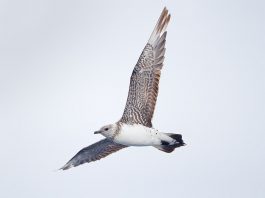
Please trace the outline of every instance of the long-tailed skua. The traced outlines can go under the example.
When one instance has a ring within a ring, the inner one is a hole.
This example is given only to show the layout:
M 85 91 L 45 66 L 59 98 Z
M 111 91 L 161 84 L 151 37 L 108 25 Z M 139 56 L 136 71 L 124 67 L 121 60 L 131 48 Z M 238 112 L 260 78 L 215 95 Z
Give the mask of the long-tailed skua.
M 143 50 L 137 63 L 135 66 L 131 76 L 128 96 L 124 112 L 121 118 L 118 122 L 104 126 L 94 133 L 103 135 L 106 138 L 81 150 L 68 162 L 60 169 L 65 170 L 82 164 L 98 160 L 124 148 L 131 146 L 152 146 L 160 150 L 168 153 L 173 152 L 175 148 L 180 147 L 185 145 L 180 134 L 166 133 L 161 132 L 152 127 L 152 120 L 158 93 L 159 80 L 164 59 L 166 38 L 167 34 L 166 29 L 170 19 L 170 15 L 165 7 L 164 8 L 152 33 L 146 45 Z

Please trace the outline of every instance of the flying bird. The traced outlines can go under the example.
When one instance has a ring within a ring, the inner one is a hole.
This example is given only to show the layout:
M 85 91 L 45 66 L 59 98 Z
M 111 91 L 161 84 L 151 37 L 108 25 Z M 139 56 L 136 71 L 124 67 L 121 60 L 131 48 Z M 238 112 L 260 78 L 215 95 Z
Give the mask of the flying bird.
M 152 146 L 160 150 L 168 153 L 173 152 L 175 148 L 180 147 L 185 145 L 181 134 L 165 133 L 159 131 L 152 127 L 152 120 L 158 93 L 159 81 L 165 53 L 165 46 L 167 33 L 166 29 L 170 19 L 170 15 L 165 7 L 164 8 L 152 33 L 139 58 L 137 63 L 134 68 L 131 76 L 129 90 L 126 104 L 124 112 L 121 118 L 118 122 L 104 126 L 93 133 L 102 135 L 106 138 L 81 150 L 68 162 L 60 169 L 65 170 L 82 164 L 98 160 L 124 148 L 131 146 Z

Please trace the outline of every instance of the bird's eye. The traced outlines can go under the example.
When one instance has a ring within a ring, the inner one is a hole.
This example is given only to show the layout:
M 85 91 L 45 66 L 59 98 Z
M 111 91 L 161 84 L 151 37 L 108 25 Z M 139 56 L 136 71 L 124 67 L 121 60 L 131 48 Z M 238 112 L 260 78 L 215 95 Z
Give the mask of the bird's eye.
M 105 131 L 109 130 L 107 129 L 109 128 L 105 128 Z

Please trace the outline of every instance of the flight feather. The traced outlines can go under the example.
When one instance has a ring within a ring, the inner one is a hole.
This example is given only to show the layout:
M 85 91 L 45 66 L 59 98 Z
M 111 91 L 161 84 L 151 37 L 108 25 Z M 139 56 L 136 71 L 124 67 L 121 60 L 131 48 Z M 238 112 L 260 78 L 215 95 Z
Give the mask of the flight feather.
M 94 161 L 99 160 L 123 148 L 128 147 L 120 144 L 118 144 L 110 140 L 105 138 L 106 139 L 104 139 L 89 146 L 82 149 L 70 160 L 60 169 L 65 170 L 66 170 L 70 168 L 75 167 L 84 163 L 88 163 Z

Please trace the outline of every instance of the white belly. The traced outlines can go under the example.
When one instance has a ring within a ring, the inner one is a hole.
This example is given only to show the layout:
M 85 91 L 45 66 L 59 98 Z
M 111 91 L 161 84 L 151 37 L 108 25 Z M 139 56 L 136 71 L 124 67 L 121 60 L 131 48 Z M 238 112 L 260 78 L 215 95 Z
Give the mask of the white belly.
M 120 133 L 114 137 L 114 142 L 125 145 L 130 146 L 150 146 L 161 145 L 161 140 L 169 141 L 173 141 L 173 139 L 167 135 L 156 130 L 155 129 L 146 127 L 142 125 L 138 124 L 131 125 L 123 124 L 120 129 Z

